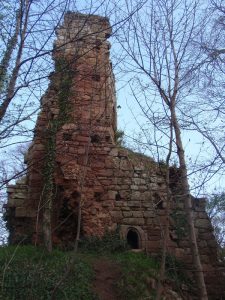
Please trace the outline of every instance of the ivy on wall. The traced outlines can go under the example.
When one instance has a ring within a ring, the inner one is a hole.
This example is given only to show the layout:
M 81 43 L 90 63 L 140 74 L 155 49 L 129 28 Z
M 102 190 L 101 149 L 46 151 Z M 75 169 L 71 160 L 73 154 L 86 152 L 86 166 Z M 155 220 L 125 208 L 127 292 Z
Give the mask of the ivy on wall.
M 72 80 L 73 74 L 70 63 L 64 58 L 58 58 L 55 62 L 55 68 L 56 80 L 58 80 L 57 88 L 58 92 L 57 103 L 57 107 L 59 111 L 57 115 L 49 121 L 48 128 L 46 134 L 46 152 L 44 164 L 43 169 L 43 177 L 44 185 L 42 193 L 43 197 L 42 196 L 45 217 L 45 221 L 50 223 L 50 216 L 52 208 L 52 204 L 54 192 L 54 171 L 55 167 L 56 147 L 56 135 L 62 126 L 69 121 L 70 117 L 70 103 L 69 99 L 71 92 Z M 43 219 L 43 226 L 50 226 L 50 224 L 45 224 Z
M 187 219 L 185 214 L 184 213 L 183 209 L 177 209 L 179 208 L 175 209 L 174 210 L 170 215 L 172 218 L 174 222 L 175 227 L 175 231 L 177 236 L 179 240 L 187 236 L 188 229 L 187 226 Z

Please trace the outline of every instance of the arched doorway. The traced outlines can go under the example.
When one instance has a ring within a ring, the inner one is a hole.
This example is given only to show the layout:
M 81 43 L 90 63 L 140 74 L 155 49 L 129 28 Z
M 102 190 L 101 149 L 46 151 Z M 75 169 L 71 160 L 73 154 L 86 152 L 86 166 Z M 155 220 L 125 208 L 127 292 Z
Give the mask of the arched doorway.
M 140 244 L 138 232 L 134 229 L 129 229 L 127 233 L 127 241 L 128 245 L 132 248 L 130 249 L 139 249 L 140 247 L 139 243 Z

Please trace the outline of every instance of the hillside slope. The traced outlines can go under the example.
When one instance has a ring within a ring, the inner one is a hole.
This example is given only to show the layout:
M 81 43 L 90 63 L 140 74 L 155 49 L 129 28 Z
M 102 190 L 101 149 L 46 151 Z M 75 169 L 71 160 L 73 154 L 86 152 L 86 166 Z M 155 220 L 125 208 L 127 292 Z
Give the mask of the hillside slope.
M 50 254 L 46 253 L 42 248 L 37 248 L 30 246 L 25 246 L 11 247 L 0 247 L 1 284 L 0 299 L 9 300 L 14 299 L 19 300 L 34 299 L 32 300 L 47 299 L 107 300 L 122 299 L 120 300 L 155 299 L 156 288 L 159 264 L 158 260 L 145 255 L 144 253 L 136 253 L 129 251 L 123 251 L 111 253 L 102 249 L 90 251 L 85 249 L 74 257 L 73 252 L 69 251 L 66 252 L 55 250 Z M 196 299 L 191 291 L 191 282 L 179 269 L 182 267 L 175 261 L 170 258 L 167 264 L 167 278 L 164 284 L 164 292 L 163 299 Z M 69 269 L 68 276 L 65 275 Z M 57 289 L 55 287 L 61 282 Z

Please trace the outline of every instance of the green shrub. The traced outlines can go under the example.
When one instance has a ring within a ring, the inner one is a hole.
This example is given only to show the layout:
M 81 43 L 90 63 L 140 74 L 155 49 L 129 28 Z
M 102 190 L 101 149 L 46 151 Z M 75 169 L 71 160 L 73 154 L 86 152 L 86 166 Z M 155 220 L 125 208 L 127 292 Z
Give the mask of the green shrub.
M 155 258 L 148 256 L 144 253 L 124 252 L 116 255 L 116 260 L 121 264 L 122 268 L 122 276 L 119 282 L 119 287 L 121 299 L 126 300 L 149 299 L 155 299 L 156 292 L 155 287 L 156 286 L 159 274 L 161 256 Z M 187 277 L 184 272 L 185 267 L 181 262 L 177 260 L 169 254 L 166 258 L 166 279 L 174 289 L 175 291 L 179 291 L 182 284 L 186 284 L 191 291 L 191 283 L 190 278 Z M 152 287 L 152 282 L 154 283 Z
M 166 257 L 166 274 L 167 278 L 171 280 L 175 283 L 175 287 L 179 289 L 182 284 L 189 286 L 189 289 L 193 284 L 191 280 L 187 275 L 185 272 L 185 270 L 186 268 L 184 263 L 176 258 L 175 256 L 171 255 L 168 254 Z
M 104 236 L 100 238 L 95 236 L 89 237 L 84 239 L 80 241 L 80 247 L 81 251 L 94 253 L 103 254 L 111 253 L 122 252 L 128 249 L 128 246 L 126 241 L 122 240 L 121 239 L 118 232 L 114 232 L 106 232 Z

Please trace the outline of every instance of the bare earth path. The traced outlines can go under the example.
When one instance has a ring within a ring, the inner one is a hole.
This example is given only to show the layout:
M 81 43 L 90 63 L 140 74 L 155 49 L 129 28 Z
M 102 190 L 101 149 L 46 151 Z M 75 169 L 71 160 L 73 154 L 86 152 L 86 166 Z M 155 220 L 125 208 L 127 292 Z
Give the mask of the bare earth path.
M 109 260 L 100 258 L 100 259 L 95 261 L 94 263 L 95 279 L 93 283 L 93 289 L 94 291 L 98 296 L 100 300 L 117 300 L 121 299 L 118 295 L 118 289 L 116 285 L 119 280 L 121 276 L 121 272 L 120 267 L 119 265 Z

